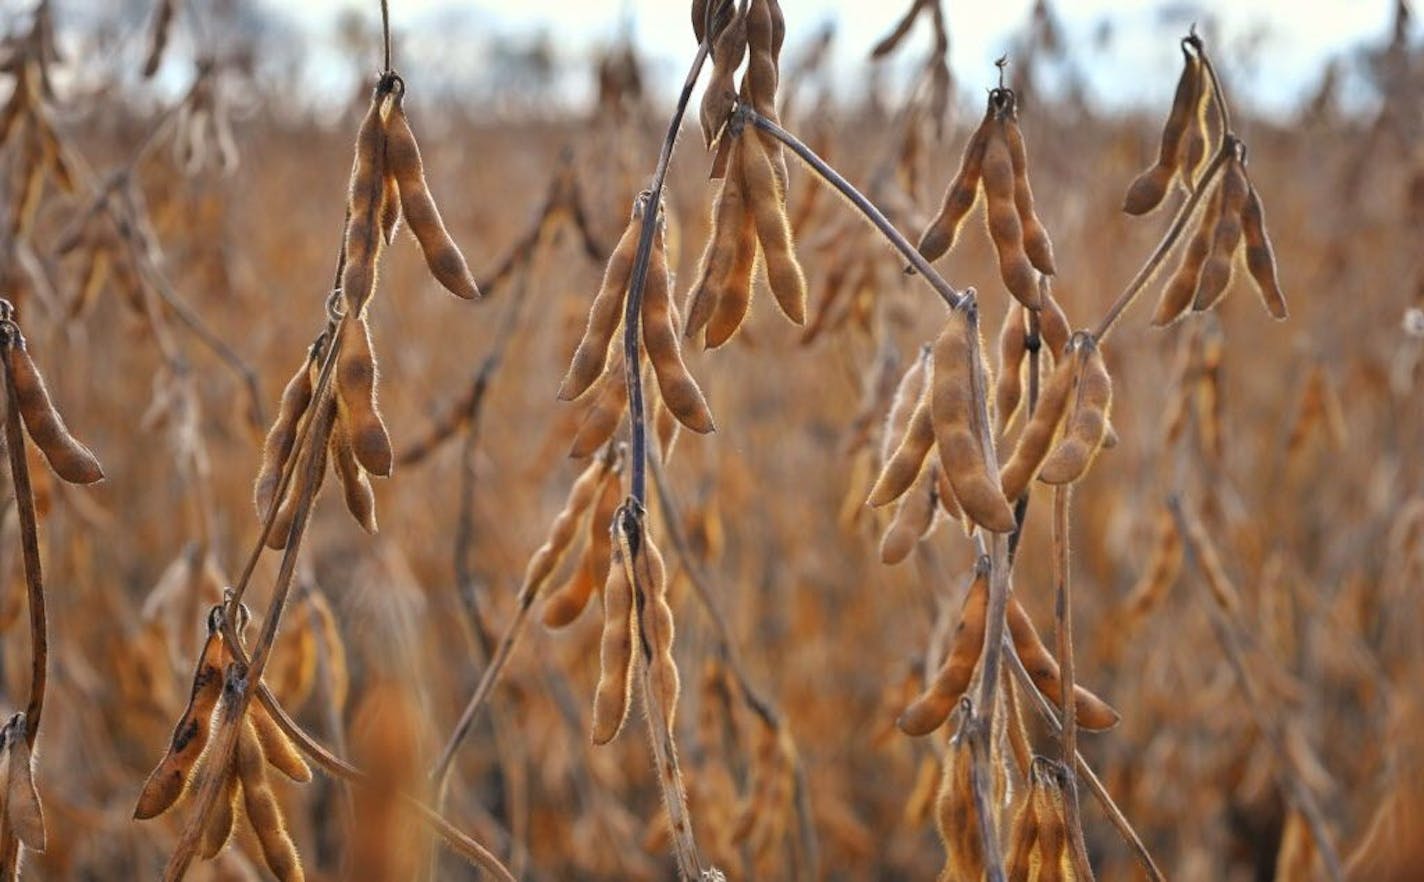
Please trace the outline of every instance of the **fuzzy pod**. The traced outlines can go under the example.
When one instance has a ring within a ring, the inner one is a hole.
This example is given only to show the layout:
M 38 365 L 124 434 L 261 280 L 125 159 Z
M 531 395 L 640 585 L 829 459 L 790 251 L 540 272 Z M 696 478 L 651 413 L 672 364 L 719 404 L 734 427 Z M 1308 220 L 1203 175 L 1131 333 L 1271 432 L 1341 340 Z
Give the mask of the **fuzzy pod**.
M 335 370 L 336 392 L 340 410 L 339 418 L 346 428 L 354 456 L 366 471 L 378 477 L 390 476 L 394 458 L 390 438 L 377 404 L 378 364 L 373 351 L 369 325 L 364 316 L 358 316 L 343 336 Z
M 587 325 L 558 391 L 558 399 L 568 401 L 579 398 L 602 374 L 608 360 L 610 344 L 623 319 L 623 309 L 641 230 L 641 212 L 636 212 L 615 247 L 607 265 L 600 288 L 590 308 Z
M 1084 342 L 1085 360 L 1077 380 L 1073 408 L 1067 416 L 1062 439 L 1043 463 L 1038 478 L 1048 484 L 1069 484 L 1081 478 L 1104 443 L 1108 427 L 1108 415 L 1112 398 L 1112 382 L 1100 346 L 1087 337 Z
M 212 716 L 223 690 L 223 668 L 226 655 L 221 634 L 216 630 L 210 630 L 195 670 L 188 705 L 174 728 L 166 754 L 145 782 L 133 815 L 134 819 L 143 820 L 163 814 L 175 803 L 186 787 L 196 763 L 204 751 L 210 736 Z
M 1265 222 L 1264 210 L 1258 194 L 1254 187 L 1248 185 L 1248 193 L 1241 215 L 1243 235 L 1245 240 L 1247 269 L 1254 281 L 1267 311 L 1274 319 L 1283 320 L 1290 315 L 1279 283 L 1276 260 Z
M 30 437 L 60 478 L 71 484 L 89 484 L 104 479 L 102 467 L 90 449 L 72 435 L 51 399 L 42 376 L 30 355 L 23 337 L 17 336 L 4 350 L 5 366 L 12 399 Z
M 424 175 L 423 165 L 418 145 L 407 119 L 401 101 L 396 100 L 385 121 L 386 142 L 385 161 L 388 173 L 395 181 L 400 195 L 401 213 L 420 246 L 431 275 L 451 293 L 463 299 L 472 300 L 480 297 L 480 293 L 464 257 L 445 227 Z M 381 223 L 381 228 L 393 236 L 394 221 Z
M 306 358 L 285 386 L 280 400 L 277 415 L 265 439 L 258 476 L 254 484 L 254 504 L 259 521 L 265 518 L 271 507 L 285 467 L 294 447 L 300 424 L 309 407 L 313 394 L 312 365 L 317 356 L 317 348 L 313 347 Z
M 946 189 L 939 211 L 920 236 L 917 249 L 926 260 L 932 262 L 947 253 L 953 246 L 963 221 L 977 201 L 984 155 L 994 121 L 992 104 L 986 111 L 984 118 L 967 141 L 957 173 Z
M 1182 146 L 1184 138 L 1197 119 L 1198 100 L 1203 81 L 1203 73 L 1200 60 L 1183 46 L 1184 65 L 1176 87 L 1173 103 L 1163 129 L 1158 158 L 1154 165 L 1138 176 L 1128 188 L 1122 210 L 1129 215 L 1141 215 L 1151 212 L 1162 202 L 1182 161 Z M 1195 170 L 1193 166 L 1185 170 L 1189 173 Z
M 1234 158 L 1228 161 L 1223 171 L 1219 191 L 1219 207 L 1216 221 L 1213 228 L 1210 248 L 1198 279 L 1192 305 L 1193 311 L 1203 311 L 1217 304 L 1225 294 L 1232 277 L 1234 259 L 1243 238 L 1242 213 L 1246 205 L 1250 189 L 1240 158 Z
M 241 780 L 245 813 L 258 841 L 265 866 L 281 882 L 301 882 L 305 877 L 297 850 L 287 829 L 282 810 L 266 774 L 266 764 L 259 736 L 251 719 L 244 719 L 239 739 L 236 760 L 236 772 Z
M 656 378 L 663 403 L 681 424 L 702 435 L 715 430 L 711 413 L 701 389 L 693 378 L 682 357 L 670 290 L 670 278 L 666 254 L 660 241 L 654 247 L 644 287 L 641 316 L 644 348 Z
M 980 382 L 987 373 L 983 366 L 975 307 L 951 310 L 934 348 L 934 370 L 930 393 L 932 428 L 942 468 L 965 515 L 976 524 L 994 532 L 1011 533 L 1016 524 L 1012 506 L 1001 490 L 999 481 L 989 473 L 980 420 L 987 410 Z
M 1015 298 L 1028 309 L 1039 310 L 1041 299 L 1035 269 L 1025 250 L 1024 231 L 1015 196 L 1016 184 L 1011 151 L 1000 120 L 993 124 L 986 147 L 981 172 L 981 179 L 986 201 L 986 214 L 989 234 L 998 255 L 1000 272 L 1004 285 Z
M 627 560 L 626 542 L 620 539 L 615 542 L 608 578 L 603 590 L 604 608 L 604 622 L 600 645 L 600 674 L 595 693 L 592 728 L 592 742 L 601 745 L 611 742 L 621 730 L 631 703 L 634 666 L 634 652 L 639 636 L 639 624 L 633 589 L 633 580 Z M 611 530 L 619 530 L 616 522 Z
M 919 736 L 931 733 L 944 724 L 969 686 L 982 651 L 987 623 L 988 586 L 989 574 L 987 560 L 981 560 L 976 567 L 974 579 L 967 591 L 948 653 L 935 676 L 924 691 L 898 717 L 897 726 L 908 735 Z

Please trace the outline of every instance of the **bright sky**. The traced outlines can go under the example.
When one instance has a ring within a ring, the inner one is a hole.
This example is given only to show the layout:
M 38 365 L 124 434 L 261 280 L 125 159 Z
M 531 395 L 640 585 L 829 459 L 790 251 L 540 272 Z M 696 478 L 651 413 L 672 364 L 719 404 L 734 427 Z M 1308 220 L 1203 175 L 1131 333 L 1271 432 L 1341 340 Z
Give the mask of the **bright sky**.
M 1322 61 L 1367 41 L 1378 42 L 1387 36 L 1394 0 L 1162 0 L 1059 0 L 1053 6 L 1071 38 L 1088 47 L 1101 22 L 1110 22 L 1115 38 L 1103 55 L 1087 49 L 1077 54 L 1085 66 L 1095 95 L 1102 99 L 1118 98 L 1130 103 L 1160 100 L 1175 78 L 1178 61 L 1170 35 L 1180 34 L 1194 20 L 1216 19 L 1222 34 L 1218 58 L 1251 58 L 1252 66 L 1234 71 L 1241 77 L 1237 85 L 1264 107 L 1283 108 L 1294 104 L 1318 80 Z M 392 23 L 397 30 L 416 31 L 435 27 L 456 11 L 509 32 L 546 30 L 563 51 L 577 53 L 611 41 L 630 20 L 639 46 L 656 60 L 678 70 L 692 48 L 687 0 L 391 0 Z M 854 71 L 871 44 L 888 29 L 909 0 L 780 0 L 789 26 L 789 53 L 828 20 L 838 21 L 837 60 L 842 71 Z M 1003 51 L 1008 35 L 1024 24 L 1033 0 L 947 0 L 952 63 L 963 86 L 989 79 L 992 61 Z M 300 3 L 262 0 L 322 31 L 341 9 L 375 13 L 376 0 L 306 0 Z

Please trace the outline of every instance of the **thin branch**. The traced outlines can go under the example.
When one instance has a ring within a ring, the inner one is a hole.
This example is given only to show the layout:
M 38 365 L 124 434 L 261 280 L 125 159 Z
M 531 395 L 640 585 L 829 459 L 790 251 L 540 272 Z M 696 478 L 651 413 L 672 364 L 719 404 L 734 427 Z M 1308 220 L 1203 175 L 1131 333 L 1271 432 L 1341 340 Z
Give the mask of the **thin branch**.
M 7 402 L 5 422 L 6 443 L 19 522 L 24 571 L 28 593 L 27 599 L 31 632 L 31 675 L 30 692 L 25 714 L 25 736 L 28 747 L 33 750 L 37 739 L 47 686 L 48 639 L 45 591 L 38 542 L 37 521 L 27 459 L 17 393 L 11 373 L 7 367 L 3 372 Z M 22 345 L 18 339 L 5 341 L 7 346 Z
M 962 308 L 966 296 L 949 285 L 871 201 L 847 181 L 843 176 L 820 157 L 807 145 L 773 121 L 759 114 L 747 104 L 740 104 L 734 113 L 743 117 L 746 122 L 769 134 L 787 147 L 813 171 L 843 195 L 901 254 L 951 308 Z
M 1077 756 L 1077 733 L 1071 580 L 1070 567 L 1069 512 L 1071 485 L 1055 487 L 1053 502 L 1052 540 L 1054 559 L 1053 564 L 1056 594 L 1057 651 L 1062 680 L 1061 689 L 1061 741 L 1065 786 L 1065 811 L 1072 857 L 1078 878 L 1084 882 L 1091 882 L 1093 876 L 1084 839 L 1073 758 Z

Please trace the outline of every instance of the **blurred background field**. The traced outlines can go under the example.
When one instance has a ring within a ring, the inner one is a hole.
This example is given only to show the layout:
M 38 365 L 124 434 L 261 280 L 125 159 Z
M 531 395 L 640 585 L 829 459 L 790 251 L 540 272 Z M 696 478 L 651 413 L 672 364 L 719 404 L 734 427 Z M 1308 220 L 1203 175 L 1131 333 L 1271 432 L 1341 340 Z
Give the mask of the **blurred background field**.
M 823 62 L 812 51 L 832 11 L 788 0 L 783 121 L 882 206 L 912 240 L 934 211 L 1005 52 L 1031 157 L 1034 189 L 1058 256 L 1057 294 L 1075 327 L 1094 324 L 1160 238 L 1168 217 L 1129 218 L 1119 210 L 1128 181 L 1151 160 L 1181 58 L 1176 43 L 1194 20 L 1217 60 L 1268 216 L 1292 317 L 1273 323 L 1240 279 L 1221 308 L 1163 331 L 1148 327 L 1149 304 L 1131 311 L 1106 350 L 1116 385 L 1112 422 L 1121 439 L 1074 494 L 1079 679 L 1124 713 L 1117 730 L 1083 737 L 1082 748 L 1172 880 L 1312 879 L 1319 870 L 1287 859 L 1303 836 L 1275 775 L 1282 761 L 1259 729 L 1209 627 L 1200 572 L 1188 565 L 1152 616 L 1125 628 L 1122 601 L 1143 573 L 1168 494 L 1184 493 L 1202 514 L 1244 599 L 1273 719 L 1289 720 L 1298 756 L 1344 855 L 1361 846 L 1379 812 L 1423 831 L 1419 681 L 1424 672 L 1424 241 L 1424 43 L 1407 7 L 1383 2 L 1238 8 L 1004 3 L 948 15 L 956 99 L 941 127 L 904 117 L 926 43 L 916 41 L 885 63 L 866 57 L 900 9 L 846 2 Z M 264 429 L 243 382 L 153 289 L 154 272 L 129 285 L 116 269 L 85 304 L 86 251 L 58 247 L 104 178 L 149 145 L 133 172 L 155 275 L 254 372 L 264 421 L 321 324 L 340 238 L 352 143 L 380 59 L 377 4 L 283 13 L 224 0 L 184 3 L 157 74 L 141 76 L 151 3 L 90 4 L 55 2 L 52 119 L 75 172 L 73 193 L 48 183 L 31 228 L 0 250 L 0 274 L 67 422 L 100 456 L 109 479 L 90 490 L 41 481 L 54 689 L 38 775 L 51 825 L 49 851 L 28 857 L 25 879 L 153 879 L 173 844 L 182 816 L 133 822 L 132 801 L 182 709 L 205 604 L 185 578 L 194 560 L 231 580 L 257 534 L 250 495 Z M 582 466 L 565 456 L 581 409 L 554 399 L 608 254 L 653 166 L 674 97 L 695 47 L 683 4 L 523 4 L 525 11 L 393 3 L 397 65 L 444 219 L 484 284 L 533 221 L 557 173 L 575 179 L 598 259 L 564 226 L 472 305 L 441 292 L 404 235 L 388 250 L 372 312 L 384 411 L 399 456 L 469 389 L 488 354 L 505 346 L 477 424 L 377 485 L 379 535 L 364 535 L 327 488 L 302 555 L 299 596 L 268 677 L 296 717 L 330 745 L 360 744 L 382 685 L 401 684 L 416 743 L 442 744 L 511 610 L 520 575 Z M 713 436 L 681 435 L 666 467 L 684 525 L 756 682 L 783 708 L 806 776 L 819 879 L 934 879 L 944 855 L 925 793 L 944 739 L 909 739 L 893 723 L 917 687 L 932 626 L 957 608 L 975 553 L 954 524 L 944 523 L 901 565 L 879 563 L 885 513 L 862 506 L 884 406 L 874 405 L 868 446 L 851 445 L 876 370 L 905 367 L 942 324 L 943 306 L 844 205 L 792 164 L 789 202 L 811 291 L 814 335 L 786 323 L 759 281 L 747 327 L 725 350 L 687 353 L 719 424 Z M 672 878 L 642 733 L 596 749 L 587 740 L 600 619 L 596 604 L 567 630 L 532 626 L 456 766 L 449 816 L 531 880 Z M 714 651 L 708 622 L 673 566 L 684 691 L 678 726 L 700 837 L 718 842 L 748 784 L 749 727 L 709 743 L 699 674 Z M 690 121 L 674 160 L 667 202 L 676 296 L 685 296 L 709 231 L 708 158 Z M 321 776 L 311 786 L 277 785 L 310 879 L 342 879 L 341 789 Z M 0 531 L 0 706 L 23 703 L 30 657 L 12 508 Z M 730 879 L 806 879 L 812 865 L 792 806 L 781 806 L 762 854 L 728 846 Z M 938 267 L 951 283 L 980 290 L 986 334 L 996 334 L 1009 300 L 979 219 Z M 1052 630 L 1047 503 L 1034 503 L 1014 585 L 1045 633 Z M 1088 844 L 1102 880 L 1142 878 L 1131 855 L 1091 801 L 1084 802 Z M 190 879 L 267 878 L 246 835 Z M 332 652 L 309 598 L 319 592 L 334 610 L 349 677 L 332 678 Z M 0 28 L 18 38 L 31 26 L 30 3 L 8 3 Z M 250 604 L 262 610 L 277 562 L 261 561 Z M 6 208 L 16 200 L 17 151 L 5 149 Z M 447 855 L 436 878 L 478 878 Z M 708 783 L 722 774 L 734 784 L 723 806 Z M 1172 411 L 1183 409 L 1186 429 L 1168 440 Z

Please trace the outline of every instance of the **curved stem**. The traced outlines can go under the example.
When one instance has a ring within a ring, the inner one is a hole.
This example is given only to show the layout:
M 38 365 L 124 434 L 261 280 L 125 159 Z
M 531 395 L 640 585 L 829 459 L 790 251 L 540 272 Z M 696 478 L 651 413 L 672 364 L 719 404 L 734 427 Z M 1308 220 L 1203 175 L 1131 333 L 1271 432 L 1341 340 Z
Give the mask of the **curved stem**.
M 966 295 L 956 290 L 943 279 L 873 203 L 808 146 L 775 122 L 759 114 L 748 105 L 742 104 L 735 113 L 743 114 L 746 122 L 769 134 L 787 147 L 813 171 L 843 195 L 901 254 L 951 308 L 962 308 Z
M 24 433 L 21 425 L 18 398 L 12 375 L 7 366 L 3 372 L 7 404 L 5 423 L 6 444 L 19 522 L 23 563 L 28 595 L 27 600 L 31 632 L 31 677 L 30 692 L 25 714 L 25 736 L 28 747 L 33 750 L 38 734 L 47 686 L 48 635 L 46 599 L 38 543 L 37 521 L 26 453 Z M 8 345 L 20 345 L 18 340 Z
M 1099 342 L 1103 341 L 1121 316 L 1134 301 L 1176 245 L 1188 222 L 1195 213 L 1213 179 L 1230 156 L 1236 143 L 1234 138 L 1227 138 L 1218 150 L 1196 187 L 1182 204 L 1167 231 L 1145 263 L 1110 307 L 1093 332 L 1093 338 Z

